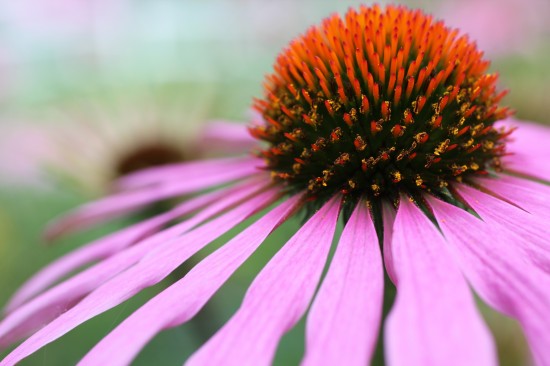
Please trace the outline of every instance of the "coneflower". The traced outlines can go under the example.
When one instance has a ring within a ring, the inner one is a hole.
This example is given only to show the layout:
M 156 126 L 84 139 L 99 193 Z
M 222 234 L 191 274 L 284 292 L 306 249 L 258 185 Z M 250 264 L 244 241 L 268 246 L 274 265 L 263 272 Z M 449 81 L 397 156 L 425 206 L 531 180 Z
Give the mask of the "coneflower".
M 550 256 L 547 221 L 550 216 L 550 188 L 540 181 L 550 181 L 549 150 L 545 144 L 550 132 L 545 128 L 511 120 L 509 109 L 498 105 L 505 93 L 496 92 L 497 75 L 487 73 L 488 63 L 470 40 L 425 14 L 402 7 L 371 7 L 351 10 L 343 17 L 334 14 L 293 41 L 276 60 L 274 73 L 266 77 L 265 97 L 254 102 L 261 118 L 249 130 L 262 142 L 257 149 L 258 156 L 187 163 L 136 173 L 118 181 L 121 192 L 83 207 L 60 221 L 54 231 L 59 234 L 121 215 L 163 198 L 200 192 L 175 209 L 105 238 L 98 245 L 118 246 L 120 251 L 52 288 L 20 292 L 0 326 L 0 339 L 4 346 L 32 334 L 3 360 L 1 365 L 12 365 L 91 318 L 123 302 L 144 288 L 159 282 L 210 242 L 259 212 L 264 212 L 257 220 L 194 267 L 187 275 L 154 297 L 101 340 L 80 363 L 84 365 L 128 365 L 147 342 L 164 329 L 183 324 L 196 315 L 218 289 L 282 222 L 299 212 L 308 219 L 254 279 L 237 313 L 186 362 L 190 365 L 264 365 L 272 361 L 280 339 L 307 312 L 304 365 L 364 365 L 371 359 L 381 323 L 385 270 L 397 290 L 396 300 L 384 323 L 384 354 L 389 365 L 497 365 L 493 340 L 478 311 L 469 284 L 488 305 L 520 321 L 537 365 L 550 365 Z M 330 264 L 317 292 L 339 218 L 345 225 Z M 150 228 L 184 216 L 185 220 L 148 237 Z
M 460 1 L 456 0 L 441 2 L 437 13 L 441 15 L 449 26 L 457 27 L 469 35 L 472 40 L 476 42 L 481 49 L 488 54 L 496 57 L 521 53 L 531 53 L 543 45 L 550 29 L 545 19 L 550 10 L 550 5 L 547 1 L 531 0 L 527 2 L 516 0 L 483 0 L 479 1 L 471 0 Z
M 35 122 L 19 122 L 17 116 L 5 118 L 0 126 L 0 183 L 7 185 L 17 185 L 38 186 L 59 183 L 63 186 L 69 186 L 89 197 L 103 195 L 112 190 L 112 182 L 124 175 L 143 169 L 210 157 L 240 154 L 250 149 L 249 134 L 237 125 L 223 121 L 204 122 L 211 104 L 212 93 L 206 88 L 194 90 L 192 96 L 185 92 L 176 92 L 182 100 L 176 104 L 154 93 L 141 93 L 131 96 L 114 93 L 103 98 L 57 105 L 49 108 L 42 123 Z M 218 133 L 220 129 L 230 131 L 223 136 Z M 211 149 L 205 149 L 206 145 L 216 145 Z

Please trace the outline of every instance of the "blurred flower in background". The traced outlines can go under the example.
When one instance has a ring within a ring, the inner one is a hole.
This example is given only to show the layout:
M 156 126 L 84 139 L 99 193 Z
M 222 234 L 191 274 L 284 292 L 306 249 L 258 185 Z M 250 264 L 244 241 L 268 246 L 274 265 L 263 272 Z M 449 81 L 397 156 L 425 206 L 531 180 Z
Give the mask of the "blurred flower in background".
M 276 54 L 293 37 L 332 12 L 343 11 L 364 1 L 220 0 L 190 1 L 164 0 L 50 0 L 46 1 L 24 0 L 0 2 L 0 182 L 11 182 L 0 187 L 0 238 L 5 255 L 0 258 L 0 302 L 5 303 L 9 294 L 38 268 L 67 252 L 83 241 L 82 236 L 65 240 L 62 246 L 47 250 L 37 246 L 41 229 L 48 219 L 82 202 L 83 198 L 105 191 L 113 177 L 144 165 L 140 157 L 163 157 L 164 162 L 181 157 L 215 156 L 239 148 L 240 144 L 219 146 L 233 132 L 234 141 L 246 140 L 239 130 L 200 125 L 202 121 L 214 119 L 242 120 L 254 96 L 260 96 L 263 76 L 270 71 Z M 500 72 L 504 85 L 512 91 L 506 103 L 519 111 L 519 117 L 544 121 L 550 111 L 547 96 L 550 92 L 550 78 L 546 70 L 550 57 L 547 36 L 548 1 L 532 0 L 523 4 L 516 0 L 446 1 L 406 1 L 409 6 L 419 6 L 467 32 L 495 61 L 491 70 Z M 118 312 L 104 322 L 94 320 L 90 328 L 46 348 L 47 360 L 57 364 L 72 364 L 82 356 L 119 317 Z M 151 364 L 162 348 L 165 361 L 173 356 L 177 362 L 181 345 L 196 342 L 189 353 L 204 341 L 185 331 L 170 334 L 139 357 L 136 363 Z M 526 351 L 516 323 L 504 321 L 501 315 L 487 311 L 501 352 Z M 276 362 L 300 359 L 303 325 L 291 332 Z M 225 312 L 209 332 L 214 332 L 239 304 L 245 285 L 241 283 L 238 289 L 220 298 L 218 312 Z M 90 238 L 109 231 L 105 228 L 83 237 Z M 132 304 L 120 311 L 130 315 Z M 282 234 L 278 234 L 272 241 L 279 244 Z M 29 362 L 41 363 L 40 354 Z M 121 227 L 115 221 L 110 228 Z M 157 150 L 160 139 L 164 148 Z M 45 186 L 54 189 L 38 190 Z
M 549 111 L 548 102 L 548 96 L 550 92 L 549 76 L 543 65 L 550 63 L 550 44 L 547 39 L 550 35 L 550 26 L 547 20 L 550 15 L 550 2 L 543 0 L 531 0 L 527 1 L 513 0 L 448 0 L 438 2 L 434 9 L 434 13 L 445 20 L 451 26 L 457 27 L 469 35 L 493 61 L 493 69 L 501 74 L 501 83 L 512 91 L 506 101 L 518 112 L 518 117 L 540 121 L 544 124 Z
M 204 118 L 204 111 L 209 105 L 209 97 L 203 93 L 197 93 L 197 104 L 188 110 L 162 105 L 155 105 L 153 96 L 124 101 L 111 101 L 110 106 L 89 104 L 77 109 L 73 107 L 63 116 L 53 117 L 59 121 L 64 121 L 65 129 L 52 136 L 60 159 L 49 167 L 88 191 L 99 195 L 111 189 L 112 182 L 119 177 L 144 168 L 180 162 L 200 157 L 197 152 L 198 132 Z
M 103 96 L 103 100 L 72 102 L 54 111 L 44 111 L 41 122 L 14 122 L 8 118 L 0 124 L 3 133 L 0 137 L 0 182 L 9 185 L 19 185 L 50 188 L 57 183 L 67 188 L 71 187 L 83 194 L 96 196 L 112 190 L 112 182 L 124 175 L 146 168 L 208 157 L 241 153 L 251 148 L 250 139 L 246 130 L 219 120 L 205 124 L 207 112 L 213 103 L 211 90 L 204 86 L 184 92 L 180 91 L 171 92 L 169 98 L 152 93 L 145 96 Z M 228 130 L 232 133 L 224 135 L 219 132 Z
M 54 133 L 51 129 L 46 129 L 32 124 L 26 124 L 6 118 L 0 122 L 0 184 L 8 186 L 18 185 L 42 187 L 46 186 L 47 181 L 44 162 L 50 159 L 54 160 L 53 154 L 55 150 L 52 139 L 48 139 L 48 135 Z
M 543 0 L 531 0 L 527 1 L 513 0 L 448 0 L 440 2 L 440 7 L 436 12 L 449 26 L 457 28 L 469 35 L 488 56 L 492 58 L 519 53 L 533 53 L 546 42 L 550 29 L 547 18 L 550 13 L 550 2 Z

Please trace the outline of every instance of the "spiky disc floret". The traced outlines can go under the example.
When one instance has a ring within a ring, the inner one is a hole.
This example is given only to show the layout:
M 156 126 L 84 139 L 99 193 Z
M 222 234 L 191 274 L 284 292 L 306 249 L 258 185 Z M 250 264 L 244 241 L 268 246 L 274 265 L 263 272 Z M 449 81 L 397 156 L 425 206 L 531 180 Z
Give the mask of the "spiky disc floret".
M 343 18 L 335 14 L 293 41 L 277 58 L 273 74 L 267 76 L 264 99 L 255 100 L 255 106 L 267 123 L 250 128 L 254 136 L 269 143 L 269 147 L 261 152 L 275 178 L 294 189 L 307 189 L 314 195 L 330 194 L 336 191 L 376 196 L 396 194 L 401 191 L 439 190 L 450 182 L 471 174 L 483 174 L 499 164 L 499 159 L 504 153 L 504 143 L 509 131 L 495 129 L 494 122 L 507 116 L 510 111 L 497 105 L 505 94 L 496 92 L 497 75 L 485 73 L 490 63 L 482 59 L 482 53 L 464 36 L 417 10 L 391 6 L 384 9 L 374 7 L 348 11 Z

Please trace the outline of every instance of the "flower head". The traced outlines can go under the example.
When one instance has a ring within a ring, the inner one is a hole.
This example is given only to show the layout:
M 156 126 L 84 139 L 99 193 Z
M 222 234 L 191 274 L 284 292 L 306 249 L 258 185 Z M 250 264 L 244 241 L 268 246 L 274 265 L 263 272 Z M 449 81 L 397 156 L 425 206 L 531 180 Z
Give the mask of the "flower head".
M 4 345 L 33 334 L 5 358 L 0 364 L 12 365 L 95 315 L 99 315 L 161 280 L 218 237 L 244 222 L 247 227 L 195 266 L 191 271 L 128 317 L 87 354 L 81 364 L 128 364 L 159 331 L 188 322 L 279 225 L 298 212 L 308 212 L 306 221 L 254 279 L 237 313 L 186 362 L 191 365 L 232 364 L 267 364 L 272 361 L 281 337 L 307 312 L 304 364 L 366 364 L 371 359 L 382 319 L 384 267 L 398 293 L 384 324 L 384 354 L 389 365 L 493 365 L 497 363 L 492 337 L 479 315 L 470 286 L 488 305 L 520 321 L 537 365 L 550 363 L 550 292 L 550 255 L 546 223 L 550 215 L 550 188 L 534 179 L 550 181 L 550 170 L 544 160 L 550 152 L 543 142 L 550 130 L 509 119 L 507 109 L 497 106 L 502 95 L 495 92 L 496 76 L 484 73 L 487 65 L 472 43 L 420 12 L 392 6 L 352 9 L 343 17 L 333 16 L 292 43 L 277 60 L 274 72 L 266 82 L 266 97 L 255 104 L 262 117 L 251 129 L 254 136 L 268 143 L 259 148 L 260 157 L 223 159 L 172 165 L 131 174 L 119 181 L 120 192 L 82 207 L 57 223 L 57 234 L 124 214 L 162 198 L 197 193 L 176 208 L 95 242 L 49 266 L 26 284 L 11 301 L 6 318 L 0 324 L 0 342 Z M 103 260 L 51 288 L 43 290 L 64 273 L 101 252 Z M 321 279 L 340 216 L 344 217 L 344 227 L 325 277 Z M 164 225 L 178 218 L 184 219 L 163 230 Z M 518 129 L 509 139 L 514 124 Z
M 195 97 L 179 94 L 187 101 L 176 104 L 151 95 L 125 96 L 110 96 L 106 99 L 57 106 L 45 114 L 49 116 L 42 122 L 13 123 L 5 122 L 6 126 L 1 126 L 0 149 L 3 153 L 0 160 L 1 182 L 34 185 L 61 181 L 88 195 L 98 196 L 112 190 L 113 182 L 124 175 L 143 169 L 182 162 L 201 158 L 240 153 L 250 148 L 249 138 L 245 131 L 223 121 L 212 121 L 208 124 L 203 123 L 210 100 L 209 91 L 205 89 L 201 92 L 193 91 Z M 218 148 L 208 152 L 203 145 L 215 143 Z M 219 130 L 235 131 L 219 137 Z
M 489 64 L 466 36 L 459 37 L 458 33 L 418 11 L 413 12 L 403 8 L 388 8 L 384 11 L 376 7 L 347 12 L 344 18 L 334 15 L 295 40 L 277 59 L 274 74 L 267 76 L 266 98 L 257 100 L 256 107 L 268 123 L 252 128 L 252 135 L 268 142 L 270 147 L 262 152 L 274 177 L 297 190 L 307 189 L 313 194 L 333 194 L 337 191 L 377 197 L 381 195 L 397 197 L 400 190 L 415 194 L 425 190 L 438 192 L 449 183 L 476 174 L 487 174 L 487 170 L 498 165 L 504 153 L 506 131 L 497 131 L 494 122 L 507 116 L 508 110 L 497 105 L 505 94 L 496 92 L 497 75 L 485 73 Z

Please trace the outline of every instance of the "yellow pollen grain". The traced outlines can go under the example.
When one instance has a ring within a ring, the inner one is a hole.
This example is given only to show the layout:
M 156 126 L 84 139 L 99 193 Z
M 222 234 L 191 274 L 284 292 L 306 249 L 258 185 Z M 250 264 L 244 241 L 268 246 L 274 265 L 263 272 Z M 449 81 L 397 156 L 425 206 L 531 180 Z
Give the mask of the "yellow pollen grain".
M 444 153 L 447 149 L 450 144 L 450 140 L 448 139 L 444 140 L 446 141 L 441 142 L 434 152 L 435 155 L 438 156 Z
M 398 171 L 394 171 L 396 172 L 392 172 L 392 177 L 395 183 L 400 182 L 403 178 L 402 174 Z

